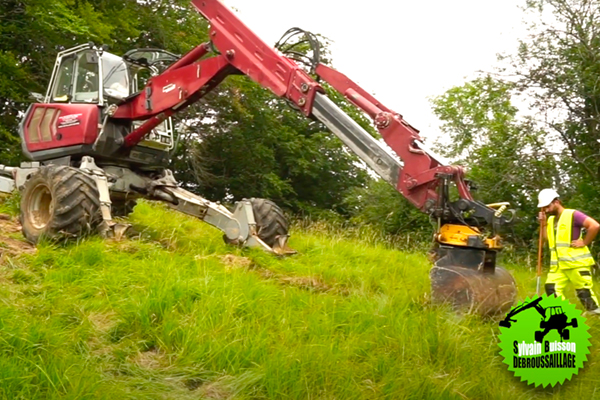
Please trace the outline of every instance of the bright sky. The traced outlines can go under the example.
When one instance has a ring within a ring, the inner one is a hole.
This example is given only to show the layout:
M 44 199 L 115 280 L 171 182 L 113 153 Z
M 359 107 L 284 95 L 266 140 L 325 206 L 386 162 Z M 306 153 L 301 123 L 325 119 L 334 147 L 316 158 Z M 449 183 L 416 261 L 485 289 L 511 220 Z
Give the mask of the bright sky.
M 273 45 L 288 28 L 297 27 L 325 36 L 334 42 L 331 49 L 334 67 L 354 80 L 388 107 L 401 114 L 411 125 L 420 130 L 424 139 L 433 139 L 439 135 L 439 122 L 432 112 L 428 97 L 440 95 L 451 87 L 460 85 L 480 70 L 491 71 L 496 61 L 496 53 L 516 51 L 518 38 L 524 37 L 523 12 L 517 7 L 524 4 L 525 0 L 429 0 L 413 1 L 373 0 L 365 2 L 326 0 L 305 0 L 296 2 L 281 0 L 222 0 L 226 4 L 237 9 L 239 18 L 268 44 Z

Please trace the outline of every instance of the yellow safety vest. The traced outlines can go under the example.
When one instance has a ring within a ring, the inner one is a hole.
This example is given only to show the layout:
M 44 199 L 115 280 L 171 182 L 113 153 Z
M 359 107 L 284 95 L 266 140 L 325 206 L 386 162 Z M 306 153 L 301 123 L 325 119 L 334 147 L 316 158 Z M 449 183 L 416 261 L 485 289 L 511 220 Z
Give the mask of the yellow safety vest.
M 562 269 L 568 269 L 586 267 L 594 264 L 593 258 L 587 246 L 580 248 L 571 248 L 572 236 L 573 215 L 575 210 L 571 209 L 564 209 L 559 219 L 558 224 L 557 235 L 555 235 L 554 228 L 555 216 L 549 216 L 547 224 L 547 234 L 549 245 L 551 252 L 551 269 L 556 266 Z

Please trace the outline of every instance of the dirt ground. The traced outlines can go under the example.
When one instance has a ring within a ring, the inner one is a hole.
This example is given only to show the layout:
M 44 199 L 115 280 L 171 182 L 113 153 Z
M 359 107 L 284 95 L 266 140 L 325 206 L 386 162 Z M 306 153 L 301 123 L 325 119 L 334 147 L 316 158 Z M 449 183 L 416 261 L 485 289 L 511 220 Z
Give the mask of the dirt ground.
M 12 258 L 24 253 L 35 253 L 36 249 L 33 245 L 24 240 L 21 234 L 21 226 L 17 218 L 14 218 L 6 214 L 0 214 L 0 265 L 3 265 L 7 257 Z

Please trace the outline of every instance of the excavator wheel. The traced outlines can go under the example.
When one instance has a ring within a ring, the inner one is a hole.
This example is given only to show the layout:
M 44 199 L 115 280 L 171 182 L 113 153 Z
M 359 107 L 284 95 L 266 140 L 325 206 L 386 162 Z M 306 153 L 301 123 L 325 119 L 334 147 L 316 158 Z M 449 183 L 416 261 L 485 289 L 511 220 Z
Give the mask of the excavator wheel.
M 289 226 L 288 222 L 281 208 L 271 201 L 266 199 L 258 198 L 251 198 L 250 200 L 254 214 L 254 217 L 257 225 L 259 238 L 269 246 L 274 246 L 279 236 L 287 235 Z
M 24 236 L 31 242 L 35 244 L 43 237 L 53 240 L 65 238 L 79 237 L 95 230 L 102 220 L 98 190 L 95 181 L 89 176 L 77 169 L 66 166 L 42 166 L 28 178 L 21 194 L 21 210 L 20 219 Z

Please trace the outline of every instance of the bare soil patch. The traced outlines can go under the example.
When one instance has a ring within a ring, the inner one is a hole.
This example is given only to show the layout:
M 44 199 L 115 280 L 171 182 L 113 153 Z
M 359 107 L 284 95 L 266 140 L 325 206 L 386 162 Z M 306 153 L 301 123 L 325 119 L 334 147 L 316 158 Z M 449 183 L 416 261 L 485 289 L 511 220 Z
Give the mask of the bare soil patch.
M 32 254 L 36 252 L 35 246 L 25 240 L 24 238 L 20 237 L 21 233 L 21 226 L 17 219 L 6 214 L 0 214 L 0 265 L 4 264 L 7 257 L 13 258 L 23 254 Z

